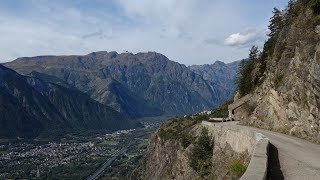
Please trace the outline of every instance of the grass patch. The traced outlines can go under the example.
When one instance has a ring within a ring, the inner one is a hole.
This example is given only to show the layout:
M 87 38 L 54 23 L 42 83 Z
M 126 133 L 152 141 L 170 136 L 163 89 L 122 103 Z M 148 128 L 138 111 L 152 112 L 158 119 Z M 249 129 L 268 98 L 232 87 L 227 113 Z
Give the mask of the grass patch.
M 240 178 L 245 172 L 247 168 L 247 165 L 241 160 L 231 160 L 228 164 L 228 169 L 231 174 L 233 178 Z

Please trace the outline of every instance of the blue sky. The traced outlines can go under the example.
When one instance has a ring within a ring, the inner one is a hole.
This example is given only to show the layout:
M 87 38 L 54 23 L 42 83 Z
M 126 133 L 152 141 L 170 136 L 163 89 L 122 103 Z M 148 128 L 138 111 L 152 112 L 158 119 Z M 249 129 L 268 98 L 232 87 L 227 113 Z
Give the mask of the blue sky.
M 288 0 L 53 0 L 0 0 L 0 62 L 6 62 L 22 56 L 87 54 L 91 52 L 105 50 L 122 52 L 126 50 L 134 53 L 141 52 L 154 51 L 164 54 L 170 59 L 187 65 L 212 63 L 217 60 L 229 62 L 246 58 L 251 45 L 261 46 L 266 38 L 268 22 L 271 15 L 273 7 L 284 8 Z

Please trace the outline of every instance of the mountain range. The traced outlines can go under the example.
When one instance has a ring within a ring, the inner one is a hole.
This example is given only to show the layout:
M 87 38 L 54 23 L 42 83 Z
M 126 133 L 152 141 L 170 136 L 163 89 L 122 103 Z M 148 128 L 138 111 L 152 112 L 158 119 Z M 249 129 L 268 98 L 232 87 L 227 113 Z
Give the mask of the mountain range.
M 219 61 L 217 61 L 212 64 L 197 65 L 193 65 L 188 67 L 189 69 L 197 74 L 198 74 L 212 87 L 214 87 L 211 89 L 217 89 L 218 91 L 216 92 L 224 101 L 228 99 L 228 97 L 232 96 L 236 89 L 235 84 L 235 77 L 236 79 L 239 63 L 241 61 L 235 61 L 231 63 L 226 64 L 226 63 Z
M 109 107 L 102 104 L 90 98 L 89 96 L 74 88 L 69 88 L 53 83 L 49 83 L 35 77 L 29 76 L 23 76 L 10 69 L 0 65 L 0 137 L 11 137 L 32 138 L 40 135 L 45 136 L 55 136 L 62 135 L 69 132 L 74 132 L 84 130 L 98 130 L 111 131 L 121 129 L 135 128 L 142 126 L 139 122 L 131 120 L 126 116 Z
M 61 85 L 65 87 L 77 89 L 81 91 L 97 101 L 133 118 L 166 115 L 175 115 L 188 114 L 212 108 L 228 99 L 233 93 L 235 87 L 233 83 L 236 74 L 238 62 L 227 64 L 221 62 L 217 62 L 211 65 L 191 66 L 186 66 L 170 60 L 162 54 L 153 52 L 132 54 L 133 53 L 122 53 L 101 51 L 82 56 L 49 56 L 27 57 L 19 58 L 4 65 L 17 71 L 22 74 L 36 77 L 44 81 Z

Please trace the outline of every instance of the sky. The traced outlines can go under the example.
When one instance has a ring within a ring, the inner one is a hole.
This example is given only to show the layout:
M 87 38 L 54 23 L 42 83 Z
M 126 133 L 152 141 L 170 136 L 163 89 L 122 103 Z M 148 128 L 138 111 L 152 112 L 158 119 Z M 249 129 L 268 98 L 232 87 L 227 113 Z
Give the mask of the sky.
M 170 59 L 187 65 L 200 64 L 209 64 L 218 60 L 226 63 L 246 58 L 251 45 L 256 45 L 261 48 L 267 36 L 269 19 L 272 14 L 273 6 L 283 10 L 288 0 L 0 0 L 0 63 L 11 61 L 19 57 L 46 55 L 84 55 L 96 51 L 116 51 L 120 53 L 127 51 L 134 53 L 153 51 L 164 54 Z

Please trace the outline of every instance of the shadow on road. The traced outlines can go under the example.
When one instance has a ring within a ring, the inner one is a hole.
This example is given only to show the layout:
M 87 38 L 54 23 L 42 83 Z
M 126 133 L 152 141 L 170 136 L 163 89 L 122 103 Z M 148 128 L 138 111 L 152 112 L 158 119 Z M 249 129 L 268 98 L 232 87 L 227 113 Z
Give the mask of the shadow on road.
M 270 180 L 283 180 L 284 178 L 283 174 L 281 170 L 280 162 L 279 161 L 278 150 L 274 145 L 270 143 L 268 153 L 268 164 L 267 179 Z

